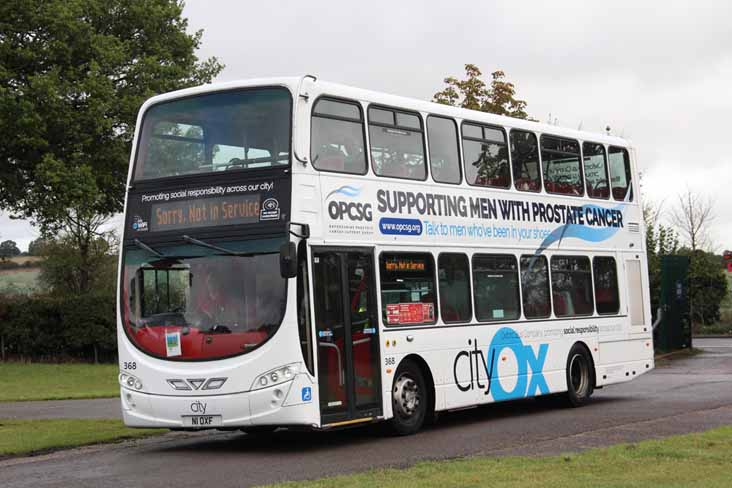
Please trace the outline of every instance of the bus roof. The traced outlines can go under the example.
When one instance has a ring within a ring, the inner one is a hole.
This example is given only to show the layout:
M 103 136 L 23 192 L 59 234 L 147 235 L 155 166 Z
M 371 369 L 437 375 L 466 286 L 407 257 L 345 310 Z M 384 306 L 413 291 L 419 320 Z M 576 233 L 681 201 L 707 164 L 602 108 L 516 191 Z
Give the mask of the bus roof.
M 446 116 L 481 123 L 499 125 L 505 127 L 555 135 L 625 147 L 633 146 L 627 139 L 598 132 L 582 131 L 544 123 L 525 120 L 479 111 L 450 106 L 424 100 L 379 92 L 321 80 L 309 75 L 299 77 L 276 77 L 241 80 L 209 84 L 175 91 L 155 96 L 146 101 L 141 108 L 140 115 L 153 104 L 178 98 L 232 89 L 262 86 L 285 86 L 294 94 L 300 90 L 305 91 L 316 85 L 318 93 L 349 99 L 429 114 Z

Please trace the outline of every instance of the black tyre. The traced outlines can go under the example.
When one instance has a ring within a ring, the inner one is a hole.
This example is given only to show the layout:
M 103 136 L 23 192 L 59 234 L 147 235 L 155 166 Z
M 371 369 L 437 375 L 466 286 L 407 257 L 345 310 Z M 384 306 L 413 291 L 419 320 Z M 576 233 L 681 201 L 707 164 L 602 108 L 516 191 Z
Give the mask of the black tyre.
M 413 361 L 407 360 L 402 362 L 396 372 L 392 387 L 392 399 L 393 417 L 390 422 L 393 431 L 399 435 L 410 435 L 416 433 L 422 426 L 425 420 L 428 407 L 431 403 L 430 394 L 421 370 Z
M 575 344 L 571 349 L 568 356 L 566 368 L 567 392 L 567 400 L 570 406 L 575 407 L 579 407 L 584 405 L 589 401 L 594 389 L 595 374 L 592 359 L 589 353 L 585 347 L 579 344 Z

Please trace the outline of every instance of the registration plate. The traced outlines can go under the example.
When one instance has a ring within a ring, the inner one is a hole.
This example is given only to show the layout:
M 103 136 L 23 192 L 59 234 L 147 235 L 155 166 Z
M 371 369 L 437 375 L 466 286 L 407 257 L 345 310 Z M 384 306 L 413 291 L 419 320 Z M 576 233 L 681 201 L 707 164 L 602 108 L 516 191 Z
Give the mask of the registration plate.
M 184 427 L 216 427 L 222 425 L 222 415 L 197 415 L 195 416 L 182 416 L 183 422 Z

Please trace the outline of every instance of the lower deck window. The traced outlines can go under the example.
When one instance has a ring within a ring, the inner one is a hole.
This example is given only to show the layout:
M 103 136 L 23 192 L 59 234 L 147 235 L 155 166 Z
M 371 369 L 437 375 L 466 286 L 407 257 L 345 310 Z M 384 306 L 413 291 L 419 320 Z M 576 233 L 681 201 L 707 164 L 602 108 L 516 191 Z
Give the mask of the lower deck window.
M 589 258 L 584 256 L 552 256 L 551 261 L 551 275 L 554 312 L 557 317 L 564 317 L 586 315 L 591 315 L 594 311 L 590 262 Z
M 424 253 L 382 253 L 380 257 L 380 268 L 382 315 L 385 325 L 411 325 L 434 324 L 437 316 L 434 271 L 434 263 L 431 255 Z
M 545 256 L 529 255 L 523 255 L 520 260 L 521 272 L 521 281 L 523 300 L 523 306 L 524 314 L 527 319 L 544 318 L 549 317 L 551 308 L 550 302 L 549 281 L 549 277 L 547 260 Z
M 595 299 L 598 314 L 617 314 L 620 308 L 619 301 L 616 263 L 614 257 L 598 257 L 593 258 L 593 268 L 595 288 Z
M 479 321 L 514 320 L 520 317 L 520 305 L 518 283 L 518 269 L 516 258 L 510 255 L 484 255 L 478 254 L 473 257 L 473 269 L 474 293 L 476 316 Z
M 466 322 L 470 320 L 471 316 L 470 282 L 469 277 L 470 272 L 468 259 L 465 254 L 451 253 L 442 253 L 438 259 L 438 267 L 440 298 L 440 308 L 442 316 L 444 322 Z

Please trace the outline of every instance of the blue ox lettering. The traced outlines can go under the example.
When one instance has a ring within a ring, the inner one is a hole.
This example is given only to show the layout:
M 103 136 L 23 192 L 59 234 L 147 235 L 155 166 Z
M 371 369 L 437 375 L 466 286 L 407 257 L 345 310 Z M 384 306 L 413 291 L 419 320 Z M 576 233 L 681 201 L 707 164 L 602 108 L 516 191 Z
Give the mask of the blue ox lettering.
M 517 333 L 512 329 L 504 327 L 496 333 L 487 350 L 488 362 L 482 350 L 478 348 L 477 339 L 469 340 L 468 344 L 473 346 L 473 350 L 463 350 L 458 353 L 454 361 L 454 378 L 456 386 L 462 391 L 468 391 L 476 388 L 485 390 L 485 396 L 492 392 L 494 400 L 498 401 L 550 393 L 549 389 L 543 374 L 543 369 L 548 350 L 548 344 L 540 344 L 536 354 L 530 345 L 524 345 Z M 510 390 L 505 389 L 501 383 L 498 368 L 500 356 L 504 349 L 510 349 L 516 357 L 518 368 L 516 385 Z M 470 382 L 463 384 L 458 379 L 458 366 L 467 360 L 470 372 Z M 481 368 L 486 374 L 487 382 L 483 383 L 480 377 Z M 530 382 L 528 373 L 531 369 Z

